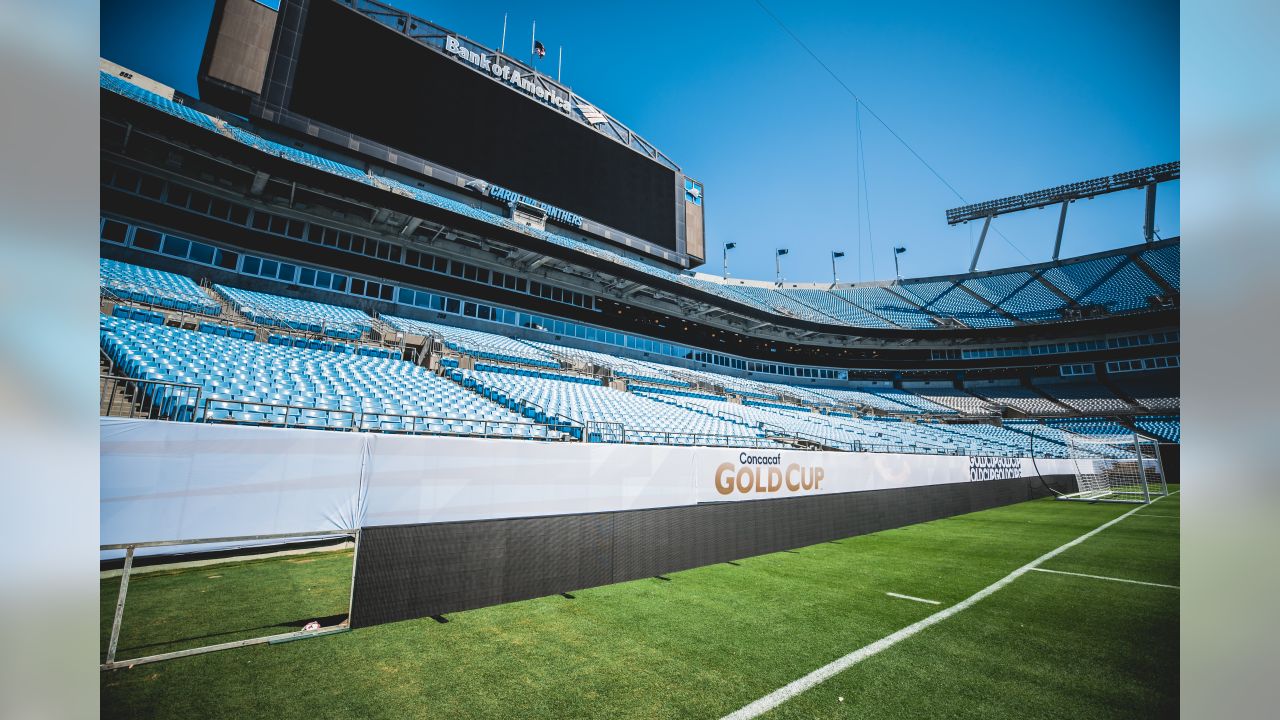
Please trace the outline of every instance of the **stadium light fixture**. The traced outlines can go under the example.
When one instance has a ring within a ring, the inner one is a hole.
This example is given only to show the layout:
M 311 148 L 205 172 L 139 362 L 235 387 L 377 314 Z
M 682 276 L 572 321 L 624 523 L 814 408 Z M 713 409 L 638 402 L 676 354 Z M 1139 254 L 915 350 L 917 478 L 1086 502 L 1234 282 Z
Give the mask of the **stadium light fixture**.
M 727 280 L 729 274 L 728 251 L 736 248 L 736 242 L 728 242 L 723 245 L 722 256 L 723 279 Z
M 1053 253 L 1053 260 L 1058 260 L 1068 204 L 1075 201 L 1126 190 L 1146 188 L 1146 199 L 1144 225 L 1144 240 L 1151 243 L 1155 238 L 1154 218 L 1157 184 L 1180 179 L 1180 161 L 1162 164 L 1125 172 L 950 209 L 946 211 L 948 225 L 961 224 L 980 219 L 984 222 L 969 271 L 974 272 L 992 219 L 999 215 L 1062 204 Z

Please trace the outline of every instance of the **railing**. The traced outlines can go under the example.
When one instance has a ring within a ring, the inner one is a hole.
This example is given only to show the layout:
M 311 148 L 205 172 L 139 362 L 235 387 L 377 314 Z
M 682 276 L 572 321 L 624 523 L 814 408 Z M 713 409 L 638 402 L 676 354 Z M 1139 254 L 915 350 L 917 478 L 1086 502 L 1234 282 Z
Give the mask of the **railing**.
M 200 386 L 170 381 L 148 380 L 112 375 L 100 376 L 100 414 L 105 416 L 186 421 L 196 421 L 200 414 L 202 391 Z
M 375 432 L 409 435 L 431 435 L 564 441 L 581 438 L 591 442 L 638 444 L 786 449 L 786 445 L 772 438 L 674 431 L 630 429 L 618 422 L 599 421 L 571 424 L 564 419 L 548 422 L 474 419 L 436 415 L 410 415 L 349 408 L 333 408 L 244 400 L 219 400 L 206 396 L 200 386 L 176 382 L 104 375 L 100 379 L 101 415 L 118 417 L 274 427 Z M 842 440 L 760 425 L 767 432 L 777 430 L 775 437 L 793 438 L 838 451 L 946 455 L 966 455 L 961 449 Z M 1062 444 L 1040 435 L 1028 439 L 1028 451 L 1034 453 L 1036 440 L 1057 446 Z
M 169 306 L 148 300 L 122 296 L 110 287 L 99 285 L 100 297 L 115 302 L 136 305 L 162 312 L 168 315 L 178 314 L 179 316 L 197 318 L 205 320 L 220 316 L 212 314 L 199 312 L 194 310 Z M 139 290 L 139 294 L 147 295 L 158 298 L 163 296 Z M 190 303 L 190 301 L 177 298 L 170 298 L 175 302 L 181 301 Z M 218 304 L 210 298 L 210 304 Z
M 198 422 L 255 425 L 288 428 L 308 428 L 341 431 L 366 431 L 413 435 L 440 435 L 486 437 L 509 437 L 544 440 L 568 440 L 568 435 L 555 426 L 541 423 L 467 418 L 438 415 L 414 415 L 366 410 L 321 407 L 279 403 L 243 401 L 221 401 L 209 399 Z
M 457 435 L 489 438 L 500 437 L 545 440 L 568 440 L 572 437 L 557 424 L 552 424 L 499 420 L 481 420 L 426 416 L 411 416 L 373 412 L 359 413 L 359 430 L 406 434 Z M 529 430 L 528 434 L 523 433 L 525 429 Z
M 196 312 L 191 310 L 174 308 L 142 300 L 126 297 L 122 297 L 109 288 L 100 286 L 100 299 L 119 305 L 137 307 L 160 313 L 165 316 L 167 321 L 176 321 L 180 325 L 190 325 L 197 326 L 201 322 L 220 321 L 224 316 Z
M 626 434 L 626 429 L 621 423 L 605 421 L 586 421 L 586 438 L 588 442 L 620 443 L 625 442 Z
M 139 307 L 163 313 L 169 321 L 176 321 L 179 326 L 191 325 L 198 328 L 201 323 L 210 323 L 253 332 L 264 331 L 269 334 L 281 332 L 293 337 L 330 342 L 343 342 L 351 344 L 355 348 L 367 348 L 400 351 L 403 359 L 418 363 L 417 350 L 400 343 L 384 342 L 370 342 L 357 339 L 341 338 L 325 333 L 326 324 L 321 322 L 321 332 L 285 326 L 267 321 L 269 316 L 250 317 L 239 313 L 234 304 L 220 295 L 216 296 L 223 306 L 232 311 L 218 315 L 212 315 L 186 310 L 182 310 L 130 298 L 121 297 L 106 287 L 100 287 L 100 297 L 117 304 Z M 360 329 L 353 324 L 351 329 Z
M 588 442 L 785 449 L 788 445 L 780 439 L 797 440 L 837 451 L 942 455 L 972 455 L 964 449 L 893 443 L 874 443 L 811 434 L 760 423 L 754 424 L 765 436 L 758 437 L 660 430 L 636 430 L 617 422 L 591 421 L 583 423 L 561 415 L 550 414 L 533 403 L 515 400 L 543 418 L 531 417 L 529 421 L 476 419 L 438 415 L 412 415 L 351 408 L 332 408 L 248 400 L 221 400 L 207 396 L 199 385 L 163 380 L 151 380 L 108 374 L 100 376 L 100 415 L 117 417 L 347 431 L 366 431 L 412 435 L 433 435 L 529 439 L 549 441 L 584 440 Z M 1027 436 L 1026 455 L 1046 457 L 1106 457 L 1110 453 L 1084 452 L 1056 438 L 1033 431 L 1018 430 Z M 1021 455 L 1024 450 L 1005 440 L 1012 455 Z M 102 357 L 114 368 L 114 361 L 103 352 Z M 1058 430 L 1070 438 L 1070 431 Z
M 406 434 L 517 438 L 543 440 L 568 440 L 572 437 L 567 424 L 466 418 L 440 415 L 412 415 L 345 408 L 331 408 L 246 400 L 219 400 L 206 396 L 200 386 L 169 381 L 146 380 L 122 376 L 104 375 L 100 377 L 100 412 L 101 416 L 195 422 L 251 425 L 290 428 L 308 428 L 341 431 L 370 431 Z
M 638 430 L 628 429 L 620 423 L 587 421 L 587 437 L 597 442 L 607 442 L 649 445 L 671 445 L 762 448 L 771 449 L 783 449 L 783 445 L 767 438 L 745 436 L 712 434 L 662 430 Z

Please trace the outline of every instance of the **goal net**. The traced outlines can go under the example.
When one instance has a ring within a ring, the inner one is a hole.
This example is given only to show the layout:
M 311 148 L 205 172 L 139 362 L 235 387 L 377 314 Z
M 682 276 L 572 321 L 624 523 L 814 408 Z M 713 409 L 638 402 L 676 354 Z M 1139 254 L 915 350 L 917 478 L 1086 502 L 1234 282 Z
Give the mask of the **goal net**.
M 1149 503 L 1154 499 L 1168 494 L 1156 440 L 1135 434 L 1100 437 L 1072 435 L 1070 439 L 1070 454 L 1074 464 L 1078 492 L 1059 496 L 1058 499 L 1097 502 Z

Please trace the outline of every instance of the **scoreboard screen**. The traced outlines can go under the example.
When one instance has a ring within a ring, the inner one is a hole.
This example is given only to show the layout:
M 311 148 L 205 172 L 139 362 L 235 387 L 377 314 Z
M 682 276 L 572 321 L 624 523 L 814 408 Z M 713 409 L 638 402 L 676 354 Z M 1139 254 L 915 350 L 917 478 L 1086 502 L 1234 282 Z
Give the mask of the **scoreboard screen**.
M 683 176 L 566 114 L 569 102 L 544 102 L 503 81 L 500 74 L 486 75 L 467 62 L 467 56 L 439 52 L 331 0 L 311 0 L 300 37 L 289 110 L 586 217 L 670 250 L 677 251 L 677 212 L 683 220 Z

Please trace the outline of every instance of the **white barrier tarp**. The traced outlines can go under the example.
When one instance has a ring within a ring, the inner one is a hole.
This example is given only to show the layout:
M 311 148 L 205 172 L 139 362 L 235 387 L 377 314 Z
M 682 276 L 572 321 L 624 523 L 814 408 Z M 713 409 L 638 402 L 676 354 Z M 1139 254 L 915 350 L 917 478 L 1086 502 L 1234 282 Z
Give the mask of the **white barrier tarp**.
M 360 504 L 359 493 L 365 438 L 357 434 L 108 418 L 101 418 L 100 497 L 101 544 L 109 544 L 323 531 L 344 531 L 358 527 Z
M 368 496 L 363 525 L 387 525 L 567 514 L 696 504 L 691 476 L 693 455 L 690 448 L 582 443 L 543 443 L 518 440 L 379 435 L 371 435 L 368 472 Z
M 929 455 L 751 450 L 366 434 L 105 418 L 101 419 L 101 544 L 328 531 L 347 532 L 359 527 L 599 512 L 871 490 L 1023 477 L 1074 473 L 1072 461 Z

